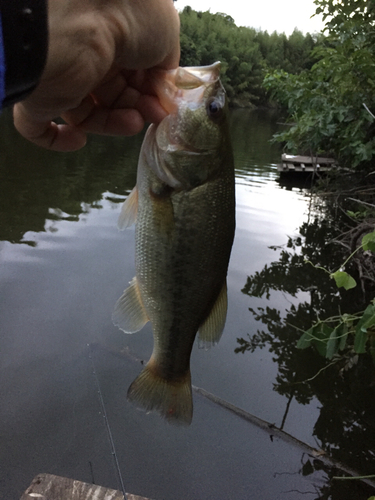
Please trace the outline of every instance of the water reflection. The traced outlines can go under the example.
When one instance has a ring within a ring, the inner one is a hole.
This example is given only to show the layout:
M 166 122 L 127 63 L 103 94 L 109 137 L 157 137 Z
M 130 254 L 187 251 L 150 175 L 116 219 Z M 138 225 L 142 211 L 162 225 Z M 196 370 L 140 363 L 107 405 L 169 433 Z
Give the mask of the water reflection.
M 57 153 L 37 148 L 23 139 L 14 131 L 10 113 L 6 112 L 1 118 L 0 151 L 0 240 L 6 240 L 12 243 L 20 242 L 34 244 L 23 239 L 27 231 L 40 232 L 46 231 L 46 221 L 57 220 L 77 221 L 80 215 L 89 212 L 91 208 L 98 207 L 104 191 L 123 196 L 120 200 L 113 199 L 114 202 L 124 200 L 123 195 L 133 187 L 135 182 L 135 172 L 142 135 L 129 139 L 90 137 L 87 147 L 75 153 Z
M 104 191 L 115 195 L 112 201 L 115 203 L 123 201 L 123 196 L 135 186 L 136 170 L 140 148 L 143 138 L 142 134 L 132 138 L 90 137 L 85 148 L 74 153 L 56 153 L 38 148 L 21 138 L 14 130 L 10 111 L 6 110 L 1 117 L 0 152 L 0 241 L 19 242 L 34 244 L 23 239 L 28 231 L 45 232 L 47 220 L 67 220 L 76 221 L 80 215 L 88 212 L 100 203 Z M 237 110 L 231 116 L 232 140 L 235 157 L 237 182 L 263 183 L 277 177 L 275 166 L 269 163 L 270 157 L 277 159 L 279 155 L 278 147 L 269 143 L 270 134 L 278 128 L 273 118 L 274 113 L 256 111 L 250 114 L 247 110 Z
M 279 254 L 278 259 L 266 265 L 259 271 L 248 277 L 242 292 L 251 297 L 265 298 L 272 304 L 272 296 L 279 291 L 299 300 L 284 311 L 270 305 L 249 309 L 256 321 L 262 325 L 255 333 L 237 339 L 236 353 L 254 353 L 257 349 L 268 348 L 279 368 L 273 389 L 289 400 L 280 428 L 284 427 L 292 399 L 305 406 L 316 398 L 321 405 L 318 419 L 314 426 L 313 433 L 321 448 L 330 456 L 363 475 L 374 475 L 375 441 L 375 369 L 370 355 L 361 355 L 357 363 L 353 363 L 354 352 L 349 347 L 339 359 L 335 359 L 330 364 L 313 349 L 300 350 L 295 347 L 302 331 L 307 330 L 315 321 L 336 315 L 341 311 L 349 313 L 363 309 L 366 303 L 365 298 L 355 290 L 340 293 L 329 275 L 304 262 L 308 260 L 328 269 L 337 269 L 345 259 L 344 249 L 330 244 L 337 236 L 339 224 L 337 217 L 330 216 L 329 206 L 320 206 L 319 212 L 314 214 L 311 222 L 302 224 L 299 237 L 289 238 L 286 248 L 273 247 Z M 319 499 L 367 498 L 373 490 L 331 479 L 333 476 L 342 475 L 339 471 L 324 467 L 332 482 L 319 490 Z M 316 469 L 318 461 L 312 462 L 309 458 L 300 471 L 303 475 Z
M 313 187 L 315 182 L 318 178 L 309 173 L 299 172 L 295 174 L 292 172 L 288 172 L 288 174 L 284 174 L 281 172 L 277 180 L 277 182 L 281 188 L 288 190 L 296 189 L 303 190 L 308 190 Z
M 245 109 L 239 109 L 231 114 L 230 128 L 232 132 L 232 139 L 233 149 L 235 153 L 235 162 L 237 183 L 248 183 L 250 178 L 252 183 L 263 183 L 276 178 L 276 164 L 270 163 L 270 158 L 278 159 L 280 147 L 270 143 L 270 139 L 276 131 L 278 127 L 276 122 L 277 114 L 275 111 L 256 110 L 251 113 Z

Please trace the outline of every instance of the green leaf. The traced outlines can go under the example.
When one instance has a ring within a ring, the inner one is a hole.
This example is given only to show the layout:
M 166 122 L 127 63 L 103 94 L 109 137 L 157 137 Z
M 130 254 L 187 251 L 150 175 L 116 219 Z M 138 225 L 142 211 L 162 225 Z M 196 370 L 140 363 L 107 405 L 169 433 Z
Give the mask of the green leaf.
M 375 314 L 374 314 L 362 325 L 361 330 L 367 332 L 375 323 Z
M 317 350 L 319 354 L 325 357 L 327 352 L 327 342 L 330 337 L 332 333 L 333 329 L 324 323 L 318 323 L 313 325 L 310 329 L 303 333 L 297 344 L 297 348 L 302 349 L 312 346 Z
M 336 271 L 330 275 L 330 277 L 335 279 L 336 284 L 338 288 L 343 287 L 347 290 L 354 288 L 357 284 L 353 277 L 351 276 L 347 273 L 343 271 Z
M 320 354 L 327 357 L 327 349 L 328 341 L 331 337 L 334 330 L 329 326 L 325 323 L 321 323 L 321 328 L 319 334 L 317 331 L 317 336 L 320 340 L 321 341 L 316 341 L 315 340 L 314 345 Z
M 361 215 L 361 212 L 357 211 L 358 212 L 352 212 L 354 211 L 347 210 L 347 214 L 351 217 L 356 219 L 357 218 Z
M 367 331 L 367 327 L 368 328 L 374 324 L 375 324 L 375 304 L 371 304 L 367 306 L 367 307 L 359 321 L 356 328 L 356 331 L 360 330 L 365 331 Z
M 369 250 L 373 252 L 375 252 L 375 231 L 372 232 L 367 234 L 363 236 L 362 240 L 362 244 L 364 251 Z
M 338 350 L 342 351 L 345 347 L 348 336 L 348 326 L 345 322 L 343 325 L 342 323 L 338 329 L 339 334 L 338 336 L 340 337 L 339 342 Z
M 299 349 L 305 349 L 311 345 L 311 342 L 313 338 L 312 336 L 313 332 L 313 327 L 311 328 L 305 332 L 303 334 L 298 341 L 296 347 Z
M 339 349 L 339 341 L 342 339 L 339 339 L 338 328 L 340 327 L 336 327 L 331 333 L 328 340 L 326 348 L 326 358 L 330 360 L 338 351 Z
M 362 317 L 357 324 L 355 336 L 354 349 L 356 353 L 364 353 L 367 340 L 368 336 L 367 332 L 368 328 L 369 328 L 375 324 L 375 306 L 371 303 L 366 309 Z
M 332 333 L 333 329 L 323 322 L 317 324 L 313 326 L 312 340 L 311 343 L 321 356 L 326 357 L 327 355 L 327 343 Z

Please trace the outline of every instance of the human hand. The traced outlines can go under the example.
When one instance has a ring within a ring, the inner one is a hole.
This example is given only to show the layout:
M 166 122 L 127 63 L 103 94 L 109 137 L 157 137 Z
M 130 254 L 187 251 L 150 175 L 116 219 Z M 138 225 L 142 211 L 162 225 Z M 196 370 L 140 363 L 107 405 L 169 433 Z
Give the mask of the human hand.
M 21 135 L 40 146 L 57 151 L 73 151 L 85 146 L 87 132 L 114 135 L 133 135 L 141 131 L 146 122 L 159 122 L 166 114 L 154 93 L 149 77 L 153 67 L 168 69 L 177 68 L 179 60 L 179 18 L 171 0 L 59 0 L 49 0 L 49 43 L 47 63 L 39 85 L 28 98 L 14 106 L 14 123 Z M 66 124 L 56 124 L 53 120 L 61 116 Z

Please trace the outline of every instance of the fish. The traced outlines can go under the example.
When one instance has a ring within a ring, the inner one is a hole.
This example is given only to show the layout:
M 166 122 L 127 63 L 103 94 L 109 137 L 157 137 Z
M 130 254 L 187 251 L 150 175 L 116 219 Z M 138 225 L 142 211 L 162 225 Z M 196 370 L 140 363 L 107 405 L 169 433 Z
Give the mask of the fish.
M 153 83 L 160 101 L 169 114 L 158 124 L 151 124 L 146 132 L 139 156 L 136 185 L 125 201 L 117 224 L 122 230 L 135 223 L 135 259 L 136 275 L 117 302 L 112 317 L 114 324 L 127 333 L 138 332 L 149 320 L 152 326 L 154 342 L 153 352 L 144 369 L 128 388 L 127 399 L 146 412 L 156 411 L 170 423 L 184 425 L 191 424 L 193 413 L 190 356 L 197 332 L 199 347 L 207 348 L 217 343 L 222 335 L 227 315 L 227 272 L 235 229 L 235 193 L 234 164 L 228 125 L 228 108 L 225 90 L 220 80 L 220 62 L 208 66 L 178 68 L 174 70 L 158 70 Z

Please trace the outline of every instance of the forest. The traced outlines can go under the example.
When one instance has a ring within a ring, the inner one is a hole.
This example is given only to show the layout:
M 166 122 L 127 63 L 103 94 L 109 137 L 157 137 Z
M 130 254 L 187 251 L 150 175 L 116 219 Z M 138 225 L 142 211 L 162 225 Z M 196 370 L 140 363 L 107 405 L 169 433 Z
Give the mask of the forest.
M 224 13 L 197 12 L 187 6 L 180 14 L 181 26 L 181 66 L 208 65 L 220 59 L 222 66 L 222 80 L 228 94 L 231 105 L 244 106 L 249 107 L 266 105 L 268 101 L 267 91 L 263 85 L 263 81 L 266 74 L 275 70 L 296 74 L 304 70 L 309 70 L 317 60 L 312 51 L 322 43 L 323 36 L 318 34 L 304 34 L 296 29 L 288 38 L 284 33 L 280 34 L 276 32 L 270 34 L 266 31 L 260 31 L 253 28 L 237 27 L 232 18 Z

